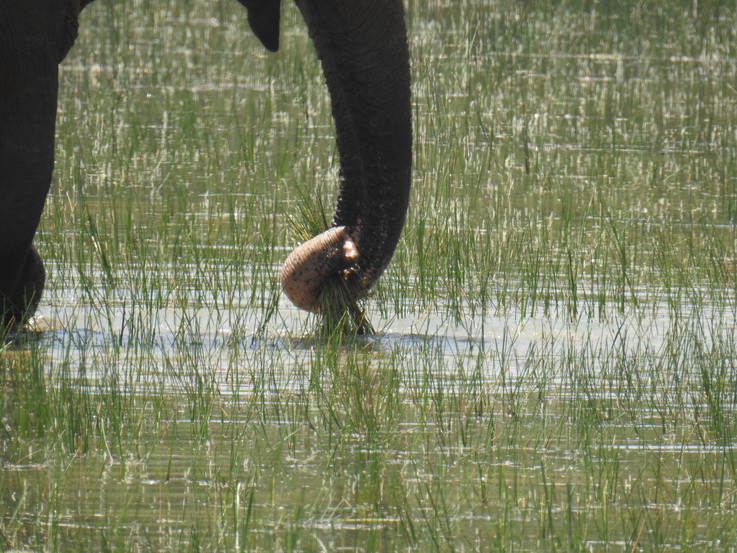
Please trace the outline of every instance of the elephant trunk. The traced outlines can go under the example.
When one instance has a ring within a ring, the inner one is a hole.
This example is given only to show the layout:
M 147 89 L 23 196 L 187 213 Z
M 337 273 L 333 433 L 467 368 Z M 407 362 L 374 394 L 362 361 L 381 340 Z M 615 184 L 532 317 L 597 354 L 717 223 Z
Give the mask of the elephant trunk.
M 348 269 L 355 264 L 358 259 L 358 254 L 354 242 L 348 234 L 346 227 L 341 226 L 328 229 L 302 244 L 289 255 L 282 268 L 281 277 L 282 286 L 285 293 L 296 306 L 302 309 L 310 311 L 319 311 L 319 306 L 317 300 L 322 284 L 331 276 Z
M 297 0 L 322 65 L 330 95 L 340 161 L 339 195 L 331 229 L 300 246 L 288 259 L 282 272 L 282 285 L 288 297 L 299 307 L 319 312 L 318 294 L 323 281 L 341 272 L 355 297 L 359 298 L 367 292 L 382 274 L 393 256 L 403 227 L 408 204 L 411 179 L 412 143 L 409 58 L 402 0 Z

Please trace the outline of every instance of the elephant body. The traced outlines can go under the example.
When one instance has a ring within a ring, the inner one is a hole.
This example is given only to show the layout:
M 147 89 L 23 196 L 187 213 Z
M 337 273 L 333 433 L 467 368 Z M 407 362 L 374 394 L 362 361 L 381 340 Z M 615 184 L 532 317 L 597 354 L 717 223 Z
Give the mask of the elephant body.
M 333 226 L 343 229 L 338 233 L 354 245 L 351 256 L 337 263 L 325 263 L 321 253 L 306 243 L 292 260 L 327 267 L 342 274 L 357 298 L 366 292 L 380 276 L 391 259 L 402 229 L 409 198 L 411 162 L 411 120 L 409 58 L 402 0 L 295 0 L 304 19 L 322 66 L 330 95 L 340 159 L 339 193 Z M 54 161 L 54 138 L 58 88 L 58 67 L 77 38 L 79 12 L 92 0 L 1 0 L 0 15 L 0 327 L 22 326 L 38 305 L 45 280 L 44 264 L 32 243 L 50 185 Z M 239 0 L 247 9 L 250 28 L 266 48 L 275 52 L 279 46 L 280 0 Z M 295 297 L 287 289 L 306 299 L 300 307 L 319 311 L 317 297 L 321 285 L 313 279 L 331 276 L 297 266 L 297 270 L 281 273 L 288 297 Z M 303 282 L 307 273 L 313 281 Z

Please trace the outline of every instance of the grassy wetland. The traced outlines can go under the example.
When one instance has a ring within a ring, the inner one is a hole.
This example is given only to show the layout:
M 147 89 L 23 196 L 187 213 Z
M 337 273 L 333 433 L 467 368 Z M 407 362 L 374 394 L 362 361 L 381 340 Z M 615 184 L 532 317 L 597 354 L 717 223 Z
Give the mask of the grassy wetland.
M 290 307 L 277 288 L 279 266 L 297 240 L 289 226 L 305 194 L 333 206 L 337 161 L 328 98 L 314 53 L 294 5 L 284 5 L 281 52 L 268 55 L 248 30 L 244 10 L 233 0 L 140 0 L 93 3 L 82 15 L 80 39 L 62 66 L 54 181 L 37 242 L 49 270 L 49 289 L 40 309 L 49 330 L 20 336 L 0 353 L 0 546 L 3 551 L 265 551 L 592 551 L 736 551 L 737 540 L 737 9 L 728 2 L 566 2 L 409 2 L 407 16 L 412 54 L 415 156 L 411 209 L 396 257 L 365 308 L 377 335 L 357 338 L 316 333 L 314 320 Z

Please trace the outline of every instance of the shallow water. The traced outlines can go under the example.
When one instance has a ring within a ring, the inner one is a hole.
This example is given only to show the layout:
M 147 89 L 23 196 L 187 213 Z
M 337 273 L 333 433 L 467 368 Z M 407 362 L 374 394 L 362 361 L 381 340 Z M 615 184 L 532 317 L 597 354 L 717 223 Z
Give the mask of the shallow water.
M 501 2 L 409 4 L 416 153 L 412 205 L 398 253 L 367 306 L 378 335 L 356 339 L 319 337 L 314 320 L 287 304 L 275 284 L 280 264 L 294 243 L 286 217 L 315 182 L 327 211 L 333 203 L 337 158 L 323 79 L 295 9 L 285 6 L 282 53 L 274 56 L 261 51 L 236 3 L 96 3 L 85 12 L 80 40 L 62 69 L 55 180 L 38 240 L 51 276 L 41 312 L 49 330 L 23 336 L 1 354 L 0 541 L 8 551 L 419 551 L 731 551 L 737 546 L 734 526 L 737 410 L 737 233 L 737 94 L 736 13 L 722 5 L 631 6 L 621 13 L 574 3 L 548 8 Z

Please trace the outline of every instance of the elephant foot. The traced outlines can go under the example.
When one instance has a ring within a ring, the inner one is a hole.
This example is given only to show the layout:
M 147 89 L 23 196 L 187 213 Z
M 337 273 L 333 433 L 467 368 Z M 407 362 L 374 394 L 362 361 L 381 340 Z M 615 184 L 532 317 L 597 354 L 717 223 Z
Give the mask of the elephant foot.
M 46 276 L 45 267 L 36 249 L 33 245 L 29 252 L 15 291 L 8 299 L 3 308 L 1 321 L 3 330 L 17 330 L 26 325 L 35 312 L 40 301 L 44 287 Z

